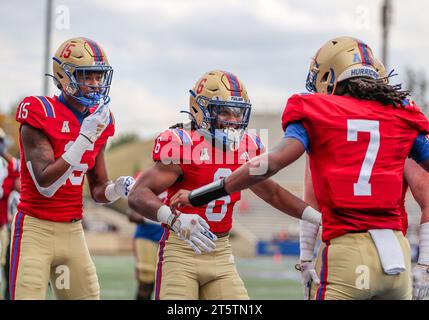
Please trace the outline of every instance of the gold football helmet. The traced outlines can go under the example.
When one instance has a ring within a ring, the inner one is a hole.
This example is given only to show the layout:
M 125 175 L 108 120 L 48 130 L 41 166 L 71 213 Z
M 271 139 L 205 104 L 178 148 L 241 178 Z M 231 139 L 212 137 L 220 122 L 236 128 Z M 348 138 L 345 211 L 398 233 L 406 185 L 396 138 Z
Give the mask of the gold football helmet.
M 234 75 L 225 71 L 215 70 L 206 73 L 197 81 L 194 87 L 190 92 L 189 112 L 198 129 L 205 131 L 210 133 L 211 137 L 221 142 L 225 145 L 238 142 L 247 127 L 249 122 L 251 110 L 251 104 L 244 84 Z
M 81 104 L 88 107 L 99 103 L 101 99 L 107 99 L 112 78 L 113 70 L 108 61 L 104 51 L 95 41 L 82 37 L 69 39 L 60 45 L 53 58 L 53 76 L 55 85 L 66 94 L 73 97 Z M 90 85 L 84 83 L 87 75 L 93 72 L 100 73 L 100 85 Z M 92 88 L 91 93 L 84 95 L 81 90 L 80 86 L 86 86 Z
M 307 91 L 328 94 L 333 94 L 338 82 L 351 78 L 358 77 L 368 77 L 378 79 L 379 76 L 375 64 L 375 60 L 371 48 L 360 40 L 350 37 L 338 37 L 330 40 L 318 50 L 316 54 L 312 59 L 306 83 Z

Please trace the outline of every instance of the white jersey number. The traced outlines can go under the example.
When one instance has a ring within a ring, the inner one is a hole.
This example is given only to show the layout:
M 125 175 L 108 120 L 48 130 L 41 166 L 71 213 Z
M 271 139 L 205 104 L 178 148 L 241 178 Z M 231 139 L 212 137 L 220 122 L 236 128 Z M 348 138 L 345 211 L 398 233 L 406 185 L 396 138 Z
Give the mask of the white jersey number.
M 207 217 L 208 221 L 213 221 L 218 222 L 222 220 L 225 216 L 227 212 L 227 207 L 231 202 L 231 197 L 228 195 L 215 200 L 214 200 L 208 203 L 205 213 L 206 217 Z M 231 169 L 224 168 L 219 168 L 215 173 L 213 182 L 228 176 L 232 173 Z M 221 212 L 219 213 L 214 213 L 213 210 L 215 206 L 216 202 L 217 201 L 224 201 L 223 205 L 221 207 Z
M 78 168 L 77 168 L 71 172 L 68 179 L 72 185 L 79 185 L 81 184 L 85 174 L 87 172 L 88 168 L 88 164 L 82 163 L 80 163 Z M 69 141 L 65 146 L 64 152 L 65 150 L 66 152 L 69 148 L 74 142 L 75 141 Z M 88 150 L 86 151 L 93 151 L 94 149 L 94 145 L 96 144 L 91 144 Z M 81 173 L 79 175 L 75 174 L 77 173 Z
M 367 151 L 362 165 L 357 183 L 354 183 L 354 196 L 371 196 L 372 194 L 371 185 L 369 181 L 372 171 L 378 152 L 380 146 L 380 142 L 379 121 L 371 120 L 347 120 L 347 141 L 352 141 L 356 142 L 358 138 L 358 132 L 370 132 L 370 139 Z

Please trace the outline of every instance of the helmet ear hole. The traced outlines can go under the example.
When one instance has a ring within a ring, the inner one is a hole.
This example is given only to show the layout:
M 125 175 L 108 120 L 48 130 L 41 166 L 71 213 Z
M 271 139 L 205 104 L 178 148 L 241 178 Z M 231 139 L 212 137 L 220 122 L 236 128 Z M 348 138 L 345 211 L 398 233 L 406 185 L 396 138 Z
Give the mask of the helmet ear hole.
M 326 82 L 327 81 L 329 76 L 329 72 L 325 72 L 325 73 L 321 79 L 321 82 Z
M 198 113 L 198 110 L 193 106 L 191 106 L 194 112 L 194 113 Z

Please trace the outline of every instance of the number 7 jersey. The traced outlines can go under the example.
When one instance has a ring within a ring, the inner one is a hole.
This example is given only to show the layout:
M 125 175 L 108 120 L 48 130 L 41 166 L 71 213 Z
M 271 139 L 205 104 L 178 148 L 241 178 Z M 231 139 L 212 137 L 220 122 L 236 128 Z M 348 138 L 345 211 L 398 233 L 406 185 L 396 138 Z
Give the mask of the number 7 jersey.
M 106 142 L 108 138 L 114 134 L 114 122 L 112 114 L 110 123 L 93 146 L 91 150 L 87 150 L 82 157 L 81 165 L 72 172 L 67 180 L 55 193 L 52 197 L 43 196 L 38 190 L 32 178 L 27 160 L 24 155 L 21 134 L 19 138 L 21 165 L 21 192 L 18 210 L 36 218 L 58 222 L 71 222 L 82 218 L 82 208 L 83 186 L 85 173 L 94 167 L 97 155 Z M 84 117 L 61 102 L 59 97 L 31 96 L 26 98 L 19 104 L 16 115 L 16 119 L 21 125 L 28 125 L 39 130 L 49 139 L 56 159 L 62 155 L 78 137 Z M 89 109 L 90 113 L 94 111 L 95 107 Z
M 300 122 L 306 129 L 310 143 L 309 152 L 310 166 L 315 195 L 322 213 L 323 229 L 322 240 L 328 240 L 348 232 L 376 229 L 385 229 L 401 230 L 402 226 L 400 210 L 404 165 L 418 134 L 428 132 L 429 124 L 426 118 L 416 106 L 412 105 L 396 108 L 373 101 L 361 100 L 346 96 L 315 94 L 294 95 L 289 99 L 283 114 L 282 121 L 284 130 L 289 123 Z

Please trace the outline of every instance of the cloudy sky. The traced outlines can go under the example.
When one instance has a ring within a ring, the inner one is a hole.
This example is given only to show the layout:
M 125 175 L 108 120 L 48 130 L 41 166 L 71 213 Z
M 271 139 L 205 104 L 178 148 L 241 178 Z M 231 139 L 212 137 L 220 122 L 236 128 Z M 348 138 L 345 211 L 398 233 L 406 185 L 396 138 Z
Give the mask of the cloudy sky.
M 188 108 L 188 91 L 203 73 L 212 69 L 228 70 L 239 76 L 247 87 L 255 112 L 271 111 L 279 113 L 291 93 L 304 91 L 305 80 L 310 60 L 319 47 L 332 37 L 346 35 L 361 38 L 371 46 L 376 56 L 381 56 L 380 8 L 383 1 L 306 0 L 121 0 L 54 0 L 52 44 L 52 54 L 65 39 L 77 36 L 84 36 L 97 41 L 106 51 L 114 72 L 111 94 L 111 108 L 116 117 L 118 134 L 133 132 L 147 138 L 181 118 L 179 111 Z M 45 0 L 0 0 L 0 111 L 6 112 L 25 95 L 43 95 L 42 87 L 44 52 Z M 389 66 L 393 66 L 400 74 L 394 82 L 401 82 L 408 65 L 429 75 L 428 57 L 429 47 L 428 35 L 429 23 L 425 16 L 429 8 L 429 2 L 417 0 L 392 0 L 394 13 L 391 32 Z M 57 94 L 56 89 L 51 85 L 49 94 Z

